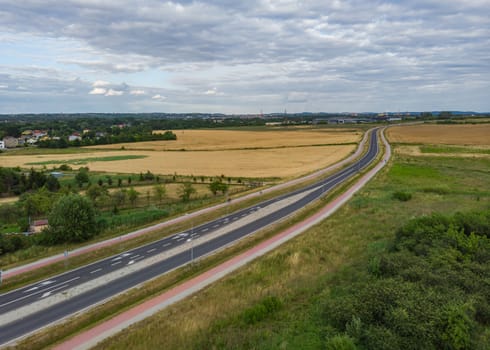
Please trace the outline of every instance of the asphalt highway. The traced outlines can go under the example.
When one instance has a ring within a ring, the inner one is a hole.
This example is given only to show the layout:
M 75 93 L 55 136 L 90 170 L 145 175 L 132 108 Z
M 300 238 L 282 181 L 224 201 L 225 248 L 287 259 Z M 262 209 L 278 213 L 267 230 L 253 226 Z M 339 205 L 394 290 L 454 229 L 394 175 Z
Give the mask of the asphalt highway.
M 34 284 L 0 295 L 0 315 L 4 314 L 90 281 L 94 279 L 188 243 L 192 240 L 207 235 L 255 212 L 284 199 L 303 193 L 308 194 L 279 209 L 219 236 L 197 245 L 191 247 L 166 259 L 112 281 L 32 314 L 4 325 L 0 326 L 0 345 L 7 343 L 61 319 L 107 299 L 119 293 L 188 263 L 192 260 L 207 255 L 290 215 L 314 201 L 370 164 L 378 154 L 378 138 L 376 130 L 371 133 L 368 150 L 358 161 L 326 178 L 308 186 L 263 202 L 248 208 L 237 211 L 228 215 L 154 242 L 96 262 Z

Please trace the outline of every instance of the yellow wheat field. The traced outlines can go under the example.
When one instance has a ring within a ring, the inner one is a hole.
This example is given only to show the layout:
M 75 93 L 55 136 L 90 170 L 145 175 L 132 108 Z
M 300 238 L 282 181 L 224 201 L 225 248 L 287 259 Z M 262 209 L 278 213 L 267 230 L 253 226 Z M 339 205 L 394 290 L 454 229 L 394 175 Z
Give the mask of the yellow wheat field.
M 443 125 L 419 124 L 421 125 L 398 126 L 392 127 L 388 129 L 387 134 L 390 142 L 407 143 L 444 144 L 449 145 L 490 145 L 490 124 L 462 125 Z
M 316 145 L 337 144 L 359 142 L 362 136 L 362 131 L 353 129 L 348 130 L 342 129 L 299 129 L 295 128 L 290 130 L 266 131 L 213 130 L 179 130 L 173 131 L 177 136 L 177 140 L 173 141 L 154 141 L 134 143 L 116 144 L 92 147 L 102 149 L 120 149 L 121 147 L 132 150 L 232 150 L 240 149 L 261 148 Z
M 19 166 L 24 167 L 30 167 L 27 163 L 55 160 L 67 160 L 94 157 L 101 157 L 131 155 L 143 155 L 147 157 L 140 159 L 88 162 L 82 166 L 88 166 L 91 170 L 121 173 L 136 173 L 150 171 L 157 174 L 168 174 L 217 176 L 222 175 L 236 177 L 292 177 L 307 173 L 334 163 L 345 157 L 355 149 L 356 145 L 344 145 L 340 146 L 324 146 L 250 150 L 216 151 L 184 151 L 180 152 L 144 151 L 108 151 L 78 154 L 36 155 L 25 155 L 1 157 L 2 166 L 11 167 Z
M 32 167 L 27 163 L 116 156 L 137 155 L 146 157 L 140 159 L 88 162 L 82 166 L 88 166 L 91 170 L 122 173 L 137 173 L 150 171 L 156 174 L 173 174 L 202 176 L 218 176 L 222 175 L 234 177 L 273 177 L 288 178 L 298 176 L 332 164 L 346 157 L 357 148 L 355 144 L 344 144 L 358 142 L 362 136 L 362 131 L 354 129 L 291 129 L 293 130 L 255 131 L 206 130 L 194 130 L 176 131 L 178 140 L 121 144 L 97 146 L 98 151 L 73 154 L 16 155 L 0 156 L 1 165 L 9 167 Z M 75 168 L 81 165 L 71 165 Z M 53 166 L 48 164 L 48 169 Z M 121 150 L 122 145 L 125 149 Z

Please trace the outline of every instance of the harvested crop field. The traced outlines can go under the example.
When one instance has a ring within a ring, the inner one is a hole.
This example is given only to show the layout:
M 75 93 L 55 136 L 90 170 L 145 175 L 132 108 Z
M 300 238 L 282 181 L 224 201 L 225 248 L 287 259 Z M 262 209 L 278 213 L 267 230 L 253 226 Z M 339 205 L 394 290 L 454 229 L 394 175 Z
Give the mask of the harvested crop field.
M 400 143 L 433 144 L 458 145 L 490 145 L 490 124 L 462 125 L 446 125 L 424 124 L 418 125 L 396 126 L 388 128 L 387 133 L 390 142 Z
M 87 152 L 90 148 L 83 148 L 83 153 L 15 155 L 0 156 L 2 166 L 38 167 L 45 166 L 49 168 L 63 164 L 67 164 L 73 167 L 88 166 L 91 170 L 115 173 L 137 173 L 150 171 L 156 174 L 169 174 L 215 176 L 223 175 L 233 177 L 256 178 L 288 178 L 305 174 L 334 163 L 344 158 L 354 151 L 363 134 L 361 130 L 353 129 L 317 128 L 305 129 L 292 128 L 285 130 L 238 131 L 234 130 L 177 130 L 177 141 L 159 141 L 96 146 L 93 152 Z
M 168 174 L 217 176 L 224 174 L 225 176 L 258 178 L 277 177 L 287 178 L 301 175 L 332 164 L 342 159 L 355 150 L 356 145 L 342 145 L 338 146 L 324 146 L 247 150 L 215 151 L 204 152 L 200 151 L 167 152 L 157 151 L 112 151 L 91 153 L 84 153 L 83 156 L 88 158 L 95 157 L 100 158 L 118 156 L 146 156 L 129 160 L 99 161 L 88 161 L 81 166 L 87 166 L 92 170 L 119 173 L 137 173 L 150 171 L 156 174 Z M 40 163 L 51 168 L 50 162 L 70 164 L 69 160 L 73 159 L 74 163 L 80 160 L 80 154 L 59 154 L 31 155 L 5 156 L 1 157 L 2 166 L 11 167 L 30 167 L 32 163 Z M 35 168 L 43 165 L 34 165 Z
M 91 146 L 98 149 L 120 149 L 123 147 L 128 150 L 154 150 L 158 151 L 169 150 L 228 150 L 272 148 L 307 146 L 329 145 L 351 143 L 355 143 L 359 142 L 363 134 L 362 130 L 352 129 L 329 128 L 321 129 L 316 128 L 314 129 L 295 128 L 290 130 L 241 131 L 237 130 L 177 130 L 173 132 L 177 135 L 177 140 L 173 141 L 153 141 L 134 143 L 116 144 L 100 146 Z

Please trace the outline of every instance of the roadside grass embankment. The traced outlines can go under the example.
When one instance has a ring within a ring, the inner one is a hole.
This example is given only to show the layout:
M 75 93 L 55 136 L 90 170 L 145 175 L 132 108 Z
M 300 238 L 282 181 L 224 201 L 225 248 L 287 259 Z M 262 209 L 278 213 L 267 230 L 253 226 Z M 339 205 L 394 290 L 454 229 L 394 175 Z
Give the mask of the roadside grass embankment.
M 156 348 L 177 349 L 227 348 L 284 349 L 324 349 L 328 332 L 325 322 L 325 300 L 332 293 L 342 293 L 335 287 L 341 284 L 354 282 L 358 276 L 369 268 L 372 257 L 387 251 L 396 231 L 414 217 L 438 212 L 449 214 L 461 211 L 490 209 L 490 160 L 479 159 L 396 156 L 388 169 L 384 170 L 346 205 L 327 220 L 279 248 L 193 296 L 172 306 L 98 345 L 96 349 L 118 349 L 122 348 L 141 349 Z M 404 191 L 413 195 L 409 201 L 401 201 L 393 197 L 395 191 Z M 439 193 L 426 189 L 442 187 L 447 189 Z

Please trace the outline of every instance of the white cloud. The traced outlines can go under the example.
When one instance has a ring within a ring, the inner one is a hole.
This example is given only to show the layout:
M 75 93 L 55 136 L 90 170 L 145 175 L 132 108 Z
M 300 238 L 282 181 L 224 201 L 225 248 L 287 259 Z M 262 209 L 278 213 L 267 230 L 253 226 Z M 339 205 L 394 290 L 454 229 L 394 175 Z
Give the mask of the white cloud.
M 152 99 L 155 100 L 160 101 L 164 101 L 168 98 L 159 94 L 157 94 L 153 96 Z
M 137 95 L 135 96 L 144 95 L 147 93 L 143 90 L 131 90 L 130 93 L 132 95 Z
M 0 85 L 0 89 L 7 89 L 8 87 L 8 85 L 2 85 L 4 84 Z
M 110 83 L 106 81 L 100 80 L 95 81 L 92 85 L 94 87 L 102 87 L 110 85 Z
M 204 95 L 216 95 L 218 92 L 216 88 L 211 88 L 213 89 L 210 89 L 204 92 Z
M 117 90 L 111 89 L 109 89 L 105 95 L 106 96 L 120 96 L 124 94 L 124 91 Z
M 89 93 L 89 94 L 94 95 L 103 95 L 107 93 L 107 90 L 104 88 L 93 88 Z

